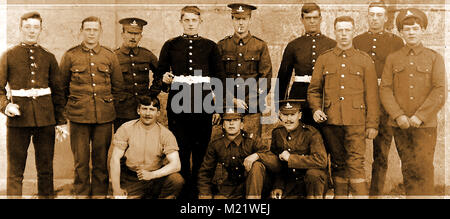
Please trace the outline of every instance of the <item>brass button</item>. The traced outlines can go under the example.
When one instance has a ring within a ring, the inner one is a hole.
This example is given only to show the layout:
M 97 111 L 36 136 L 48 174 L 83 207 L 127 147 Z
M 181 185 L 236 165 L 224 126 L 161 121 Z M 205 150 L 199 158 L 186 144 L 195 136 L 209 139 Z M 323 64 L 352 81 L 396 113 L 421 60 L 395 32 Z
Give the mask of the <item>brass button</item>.
M 344 64 L 341 65 L 343 68 L 347 66 Z
M 91 85 L 94 87 L 97 85 L 94 83 Z
M 188 52 L 190 53 L 188 54 L 192 56 L 192 52 Z
M 94 66 L 94 63 L 89 64 L 92 66 Z
M 341 86 L 341 89 L 344 89 L 344 86 Z
M 240 77 L 240 74 L 238 72 L 237 76 Z
M 339 100 L 344 100 L 345 98 L 344 97 L 340 97 Z

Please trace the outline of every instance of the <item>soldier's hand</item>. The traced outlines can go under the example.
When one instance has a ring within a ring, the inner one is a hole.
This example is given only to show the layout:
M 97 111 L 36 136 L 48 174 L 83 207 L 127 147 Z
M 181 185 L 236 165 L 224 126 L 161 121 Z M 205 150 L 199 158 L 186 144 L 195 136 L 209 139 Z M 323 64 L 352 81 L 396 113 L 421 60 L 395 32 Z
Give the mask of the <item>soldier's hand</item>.
M 8 103 L 7 107 L 6 105 L 5 114 L 9 117 L 13 117 L 22 115 L 21 114 L 19 109 L 19 105 L 11 103 Z
M 327 120 L 327 116 L 324 112 L 320 110 L 316 110 L 314 113 L 313 118 L 315 121 L 315 122 L 320 123 L 325 122 Z
M 220 123 L 221 119 L 220 114 L 216 113 L 214 115 L 213 113 L 212 121 L 212 125 L 216 125 Z
M 248 109 L 248 105 L 246 104 L 244 100 L 239 99 L 235 98 L 233 98 L 233 101 L 237 108 L 246 109 L 246 110 Z
M 148 181 L 153 179 L 156 178 L 153 173 L 153 172 L 145 170 L 139 170 L 138 169 L 137 174 L 139 180 L 144 180 Z
M 121 199 L 126 198 L 127 194 L 126 190 L 124 190 L 120 188 L 113 188 L 113 195 L 115 199 Z
M 279 159 L 282 161 L 286 161 L 286 163 L 289 159 L 290 155 L 290 153 L 286 150 L 284 151 L 279 155 Z
M 409 120 L 407 116 L 406 115 L 402 115 L 398 117 L 397 116 L 396 121 L 398 125 L 401 129 L 408 129 L 410 126 Z
M 246 171 L 249 172 L 251 170 L 253 163 L 259 159 L 259 155 L 256 153 L 254 153 L 250 155 L 245 158 L 243 163 Z
M 283 191 L 280 189 L 276 189 L 272 190 L 271 194 L 271 198 L 274 199 L 281 199 L 282 195 L 283 195 Z
M 162 78 L 163 83 L 167 84 L 171 84 L 173 80 L 174 76 L 171 72 L 166 72 L 163 76 L 163 80 Z
M 55 129 L 55 135 L 57 142 L 61 142 L 65 140 L 69 134 L 67 126 L 67 124 L 63 124 L 65 125 L 59 125 L 55 127 L 56 131 Z
M 366 138 L 370 139 L 374 139 L 378 134 L 378 130 L 373 128 L 368 128 L 366 131 Z
M 412 127 L 418 128 L 422 123 L 422 122 L 418 117 L 414 115 L 414 117 L 413 115 L 410 119 L 409 117 L 409 122 Z

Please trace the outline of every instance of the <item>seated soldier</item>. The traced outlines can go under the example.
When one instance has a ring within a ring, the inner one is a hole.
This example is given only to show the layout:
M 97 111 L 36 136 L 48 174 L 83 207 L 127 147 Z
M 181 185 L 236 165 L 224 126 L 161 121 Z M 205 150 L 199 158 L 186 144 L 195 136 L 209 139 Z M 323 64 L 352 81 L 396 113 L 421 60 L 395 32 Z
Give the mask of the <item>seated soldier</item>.
M 281 163 L 281 170 L 276 174 L 274 185 L 271 196 L 275 199 L 279 199 L 284 198 L 289 199 L 302 198 L 306 197 L 311 199 L 314 198 L 323 198 L 327 177 L 325 170 L 327 162 L 327 156 L 321 135 L 314 127 L 301 123 L 300 120 L 302 116 L 301 109 L 301 102 L 298 100 L 284 100 L 280 102 L 280 110 L 279 117 L 283 124 L 272 131 L 272 136 L 271 151 L 278 156 Z
M 279 163 L 275 155 L 269 151 L 267 146 L 262 145 L 259 138 L 252 138 L 242 131 L 243 127 L 243 114 L 239 113 L 232 107 L 226 109 L 222 116 L 223 128 L 223 135 L 209 144 L 204 160 L 199 171 L 198 179 L 199 199 L 240 199 L 244 198 L 251 199 L 260 199 L 264 188 L 269 194 L 270 184 L 270 178 L 267 173 L 279 171 Z
M 178 146 L 174 135 L 165 127 L 156 121 L 160 113 L 160 101 L 155 97 L 142 96 L 139 100 L 137 111 L 141 118 L 124 123 L 119 129 L 114 136 L 113 145 L 113 150 L 110 163 L 111 178 L 114 196 L 126 196 L 129 198 L 160 198 L 173 199 L 177 197 L 185 181 L 179 173 L 181 166 L 178 151 Z

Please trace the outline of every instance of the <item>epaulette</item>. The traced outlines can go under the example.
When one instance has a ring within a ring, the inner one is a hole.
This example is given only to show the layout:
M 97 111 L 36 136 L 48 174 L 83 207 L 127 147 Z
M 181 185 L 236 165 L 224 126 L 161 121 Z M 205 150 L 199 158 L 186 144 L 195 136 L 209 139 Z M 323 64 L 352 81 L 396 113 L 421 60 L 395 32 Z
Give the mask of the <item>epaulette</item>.
M 327 53 L 331 52 L 335 49 L 334 48 L 330 48 L 332 49 L 329 49 L 321 53 L 321 55 L 323 55 Z
M 79 47 L 80 46 L 82 45 L 77 45 L 75 46 L 74 46 L 66 51 L 70 51 L 75 49 Z
M 121 50 L 120 49 L 121 47 L 119 47 L 114 50 L 115 51 Z
M 101 47 L 113 53 L 115 52 L 110 48 L 102 45 L 101 45 Z
M 233 36 L 234 35 L 230 35 L 223 38 L 224 39 L 219 40 L 219 42 L 227 40 L 232 38 Z
M 44 47 L 40 45 L 38 46 L 41 48 L 45 51 L 49 53 L 51 53 L 49 50 Z
M 310 125 L 304 124 L 302 124 L 302 128 L 305 129 L 309 130 L 313 132 L 318 131 L 316 128 Z
M 246 138 L 253 139 L 254 135 L 253 133 L 248 134 L 248 133 L 243 130 L 241 130 L 241 134 L 243 138 Z
M 265 42 L 265 41 L 260 38 L 256 36 L 252 35 L 252 37 L 260 41 Z

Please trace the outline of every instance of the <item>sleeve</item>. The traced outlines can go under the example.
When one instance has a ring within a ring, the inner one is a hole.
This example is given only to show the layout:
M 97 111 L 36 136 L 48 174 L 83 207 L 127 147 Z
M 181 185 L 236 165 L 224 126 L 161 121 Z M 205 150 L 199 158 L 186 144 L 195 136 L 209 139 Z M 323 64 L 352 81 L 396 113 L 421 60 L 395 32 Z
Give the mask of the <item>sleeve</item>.
M 273 153 L 277 160 L 280 166 L 280 170 L 277 172 L 275 172 L 274 179 L 275 177 L 274 182 L 273 189 L 284 189 L 285 185 L 285 182 L 284 178 L 283 173 L 281 170 L 281 162 L 278 158 L 278 156 L 282 151 L 281 152 L 282 149 L 279 145 L 278 139 L 276 135 L 277 132 L 275 128 L 272 132 L 272 138 L 270 150 Z
M 324 65 L 326 61 L 324 56 L 322 55 L 318 57 L 314 70 L 312 74 L 311 82 L 308 88 L 307 95 L 308 102 L 313 113 L 318 110 L 322 110 L 323 108 L 322 104 L 323 92 L 323 81 L 324 83 L 323 73 Z
M 164 154 L 167 155 L 175 151 L 178 151 L 179 149 L 176 139 L 172 132 L 171 132 L 168 130 L 167 130 L 163 132 L 162 139 L 163 151 Z
M 405 114 L 405 113 L 401 108 L 395 98 L 393 92 L 393 76 L 394 78 L 393 71 L 393 61 L 394 57 L 390 55 L 386 58 L 386 62 L 383 70 L 380 88 L 380 96 L 381 102 L 384 108 L 389 115 L 394 119 L 395 119 L 400 116 Z
M 68 98 L 68 97 L 70 94 L 69 86 L 71 77 L 71 74 L 70 69 L 72 64 L 71 62 L 70 53 L 68 52 L 66 52 L 63 56 L 60 63 L 60 85 L 64 95 L 63 105 L 65 106 L 67 102 Z
M 226 90 L 225 82 L 226 78 L 226 74 L 224 68 L 224 66 L 222 60 L 221 52 L 218 45 L 217 44 L 213 42 L 213 46 L 211 56 L 209 57 L 209 61 L 210 65 L 212 68 L 212 72 L 215 73 L 211 76 L 220 80 L 221 81 L 223 86 L 221 91 L 223 96 L 219 95 L 216 99 L 216 100 L 223 99 L 225 102 Z M 217 104 L 215 105 L 221 105 L 219 104 L 215 103 Z
M 163 76 L 166 72 L 170 72 L 171 68 L 170 59 L 170 55 L 169 51 L 170 47 L 170 42 L 165 42 L 161 50 L 156 70 L 154 73 L 154 77 L 152 85 L 150 89 L 152 93 L 157 95 L 158 94 L 162 91 L 164 92 L 168 92 L 170 90 L 170 86 L 162 82 Z
M 7 106 L 9 102 L 6 96 L 6 86 L 8 78 L 7 59 L 7 52 L 5 52 L 0 58 L 0 110 L 3 114 L 5 112 L 6 106 Z
M 112 66 L 111 83 L 111 92 L 115 99 L 119 100 L 120 98 L 121 100 L 120 95 L 124 95 L 123 88 L 124 82 L 121 67 L 117 57 L 113 52 L 111 55 Z
M 278 73 L 277 77 L 279 81 L 278 85 L 279 89 L 274 90 L 279 92 L 279 98 L 283 100 L 286 95 L 286 91 L 287 92 L 291 77 L 292 77 L 292 73 L 294 66 L 294 53 L 291 48 L 290 44 L 288 44 L 283 53 L 282 59 Z
M 128 148 L 128 144 L 129 136 L 127 130 L 127 126 L 122 125 L 116 132 L 114 135 L 114 138 L 112 143 L 113 147 L 116 147 L 122 150 L 126 150 Z
M 291 168 L 307 169 L 318 168 L 325 168 L 327 163 L 327 156 L 326 152 L 321 135 L 317 130 L 315 130 L 308 133 L 311 133 L 309 144 L 310 150 L 310 154 L 308 155 L 291 154 L 288 161 L 288 167 Z
M 280 171 L 281 165 L 276 155 L 269 150 L 269 147 L 264 145 L 260 139 L 256 140 L 258 141 L 253 141 L 254 145 L 254 152 L 255 150 L 259 157 L 259 161 L 261 161 L 267 168 L 269 170 L 272 172 L 278 172 Z
M 379 121 L 380 109 L 380 105 L 378 89 L 377 76 L 375 69 L 375 66 L 371 58 L 364 56 L 366 64 L 365 65 L 364 84 L 365 82 L 365 99 L 367 111 L 366 114 L 366 128 L 373 128 L 378 129 Z
M 158 59 L 151 51 L 150 54 L 150 59 L 149 61 L 150 65 L 150 69 L 152 70 L 153 74 L 152 81 L 151 85 L 149 89 L 149 95 L 152 96 L 157 96 L 160 92 L 162 89 L 163 84 L 162 83 L 162 78 L 159 78 L 159 76 L 161 75 L 157 74 L 158 68 Z
M 260 62 L 258 66 L 259 79 L 260 78 L 266 78 L 267 82 L 266 92 L 269 93 L 271 87 L 272 69 L 272 64 L 267 43 L 263 42 L 263 49 L 262 49 Z
M 64 114 L 65 101 L 64 100 L 64 91 L 62 87 L 61 80 L 61 73 L 58 64 L 54 55 L 52 54 L 50 58 L 50 61 L 49 84 L 51 88 L 52 94 L 52 99 L 54 106 L 55 117 L 57 125 L 67 124 Z
M 446 92 L 447 85 L 446 76 L 445 66 L 444 61 L 442 56 L 436 53 L 436 58 L 433 64 L 431 82 L 432 88 L 430 92 L 422 105 L 418 109 L 415 114 L 419 119 L 425 122 L 431 117 L 435 116 L 445 103 L 447 97 Z
M 212 180 L 214 173 L 215 167 L 217 163 L 216 151 L 215 150 L 212 143 L 211 142 L 208 146 L 206 153 L 198 174 L 198 185 L 199 195 L 212 195 L 212 186 L 213 188 Z

